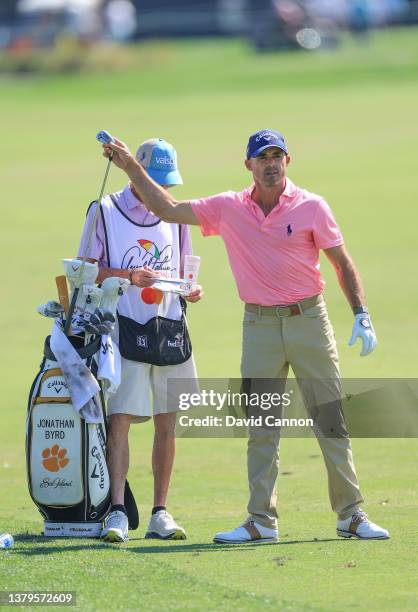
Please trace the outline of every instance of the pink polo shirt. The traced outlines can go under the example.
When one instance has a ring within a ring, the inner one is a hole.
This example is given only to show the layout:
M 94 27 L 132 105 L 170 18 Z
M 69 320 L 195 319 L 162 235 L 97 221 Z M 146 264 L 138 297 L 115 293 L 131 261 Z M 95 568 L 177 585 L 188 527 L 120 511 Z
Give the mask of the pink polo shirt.
M 274 209 L 266 216 L 251 197 L 255 185 L 241 192 L 226 192 L 206 198 L 191 201 L 192 209 L 199 221 L 203 236 L 220 235 L 225 243 L 232 272 L 235 278 L 240 298 L 245 302 L 269 306 L 290 304 L 320 293 L 326 284 L 319 271 L 319 250 L 342 245 L 344 240 L 330 208 L 323 198 L 296 186 L 287 178 L 285 189 Z

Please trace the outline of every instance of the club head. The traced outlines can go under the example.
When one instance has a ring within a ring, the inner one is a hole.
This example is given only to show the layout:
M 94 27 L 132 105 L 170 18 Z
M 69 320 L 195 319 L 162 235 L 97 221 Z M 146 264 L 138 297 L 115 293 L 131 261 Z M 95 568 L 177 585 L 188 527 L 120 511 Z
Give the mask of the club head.
M 97 307 L 94 312 L 94 313 L 102 322 L 104 315 L 104 313 L 102 309 L 98 307 Z
M 95 326 L 99 325 L 102 321 L 98 316 L 93 313 L 93 314 L 90 315 L 89 323 Z
M 89 323 L 86 323 L 84 328 L 86 332 L 92 334 L 97 335 L 101 335 L 101 333 L 98 328 L 98 327 L 88 322 Z
M 70 283 L 74 283 L 79 287 L 84 284 L 93 285 L 98 275 L 98 264 L 85 261 L 83 266 L 82 260 L 77 258 L 70 259 L 62 259 L 64 272 Z
M 45 305 L 48 310 L 52 312 L 57 312 L 55 313 L 60 314 L 64 312 L 64 307 L 58 302 L 51 300 L 50 300 Z
M 113 137 L 110 134 L 110 133 L 105 130 L 101 130 L 96 136 L 96 139 L 103 144 L 106 145 L 115 141 Z
M 42 316 L 49 318 L 57 318 L 62 315 L 63 311 L 64 310 L 60 311 L 52 310 L 48 308 L 48 304 L 44 304 L 37 307 L 37 312 Z
M 112 322 L 110 323 L 115 323 L 116 321 L 115 317 L 114 316 L 111 312 L 105 312 L 104 311 L 102 320 L 103 322 L 108 321 Z
M 105 321 L 97 325 L 97 330 L 98 328 L 100 334 L 103 335 L 108 335 L 112 332 L 114 328 L 114 324 L 109 321 Z

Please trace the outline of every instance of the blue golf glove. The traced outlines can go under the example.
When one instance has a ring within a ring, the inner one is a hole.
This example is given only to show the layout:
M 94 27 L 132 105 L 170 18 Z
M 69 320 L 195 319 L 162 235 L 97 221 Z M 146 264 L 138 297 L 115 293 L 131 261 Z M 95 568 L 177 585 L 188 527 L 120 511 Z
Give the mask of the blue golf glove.
M 359 356 L 365 356 L 371 353 L 377 345 L 377 338 L 369 315 L 367 312 L 355 315 L 355 320 L 353 326 L 352 334 L 348 344 L 352 347 L 359 337 L 362 341 L 362 350 Z

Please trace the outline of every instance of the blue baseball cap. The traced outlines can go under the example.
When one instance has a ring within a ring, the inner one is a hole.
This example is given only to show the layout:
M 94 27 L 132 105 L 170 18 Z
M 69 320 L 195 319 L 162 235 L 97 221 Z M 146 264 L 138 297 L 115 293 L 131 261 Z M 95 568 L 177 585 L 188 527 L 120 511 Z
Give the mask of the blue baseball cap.
M 160 138 L 156 139 L 151 139 L 146 141 L 140 145 L 136 153 L 136 159 L 147 171 L 150 177 L 160 185 L 172 186 L 183 184 L 183 181 L 177 167 L 177 155 L 173 146 L 165 140 Z
M 257 157 L 266 148 L 274 146 L 279 148 L 288 154 L 288 149 L 282 134 L 273 130 L 266 129 L 258 131 L 250 136 L 247 148 L 247 159 Z

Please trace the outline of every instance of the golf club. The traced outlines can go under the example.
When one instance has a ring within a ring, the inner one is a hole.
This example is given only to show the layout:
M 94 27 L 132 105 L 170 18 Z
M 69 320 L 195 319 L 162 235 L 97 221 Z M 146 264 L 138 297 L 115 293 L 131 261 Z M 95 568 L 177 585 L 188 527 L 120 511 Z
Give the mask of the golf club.
M 37 307 L 37 312 L 45 317 L 52 318 L 56 318 L 60 316 L 64 313 L 64 307 L 59 303 L 55 301 L 51 300 L 44 304 Z
M 64 330 L 64 332 L 67 336 L 70 334 L 71 326 L 71 322 L 77 300 L 77 299 L 86 262 L 91 246 L 92 238 L 101 206 L 101 202 L 104 192 L 109 172 L 113 154 L 110 154 L 100 192 L 97 202 L 96 210 L 90 226 L 86 248 L 82 256 L 81 265 L 74 289 Z M 96 135 L 96 139 L 103 144 L 108 144 L 114 141 L 113 137 L 107 132 L 103 130 Z

